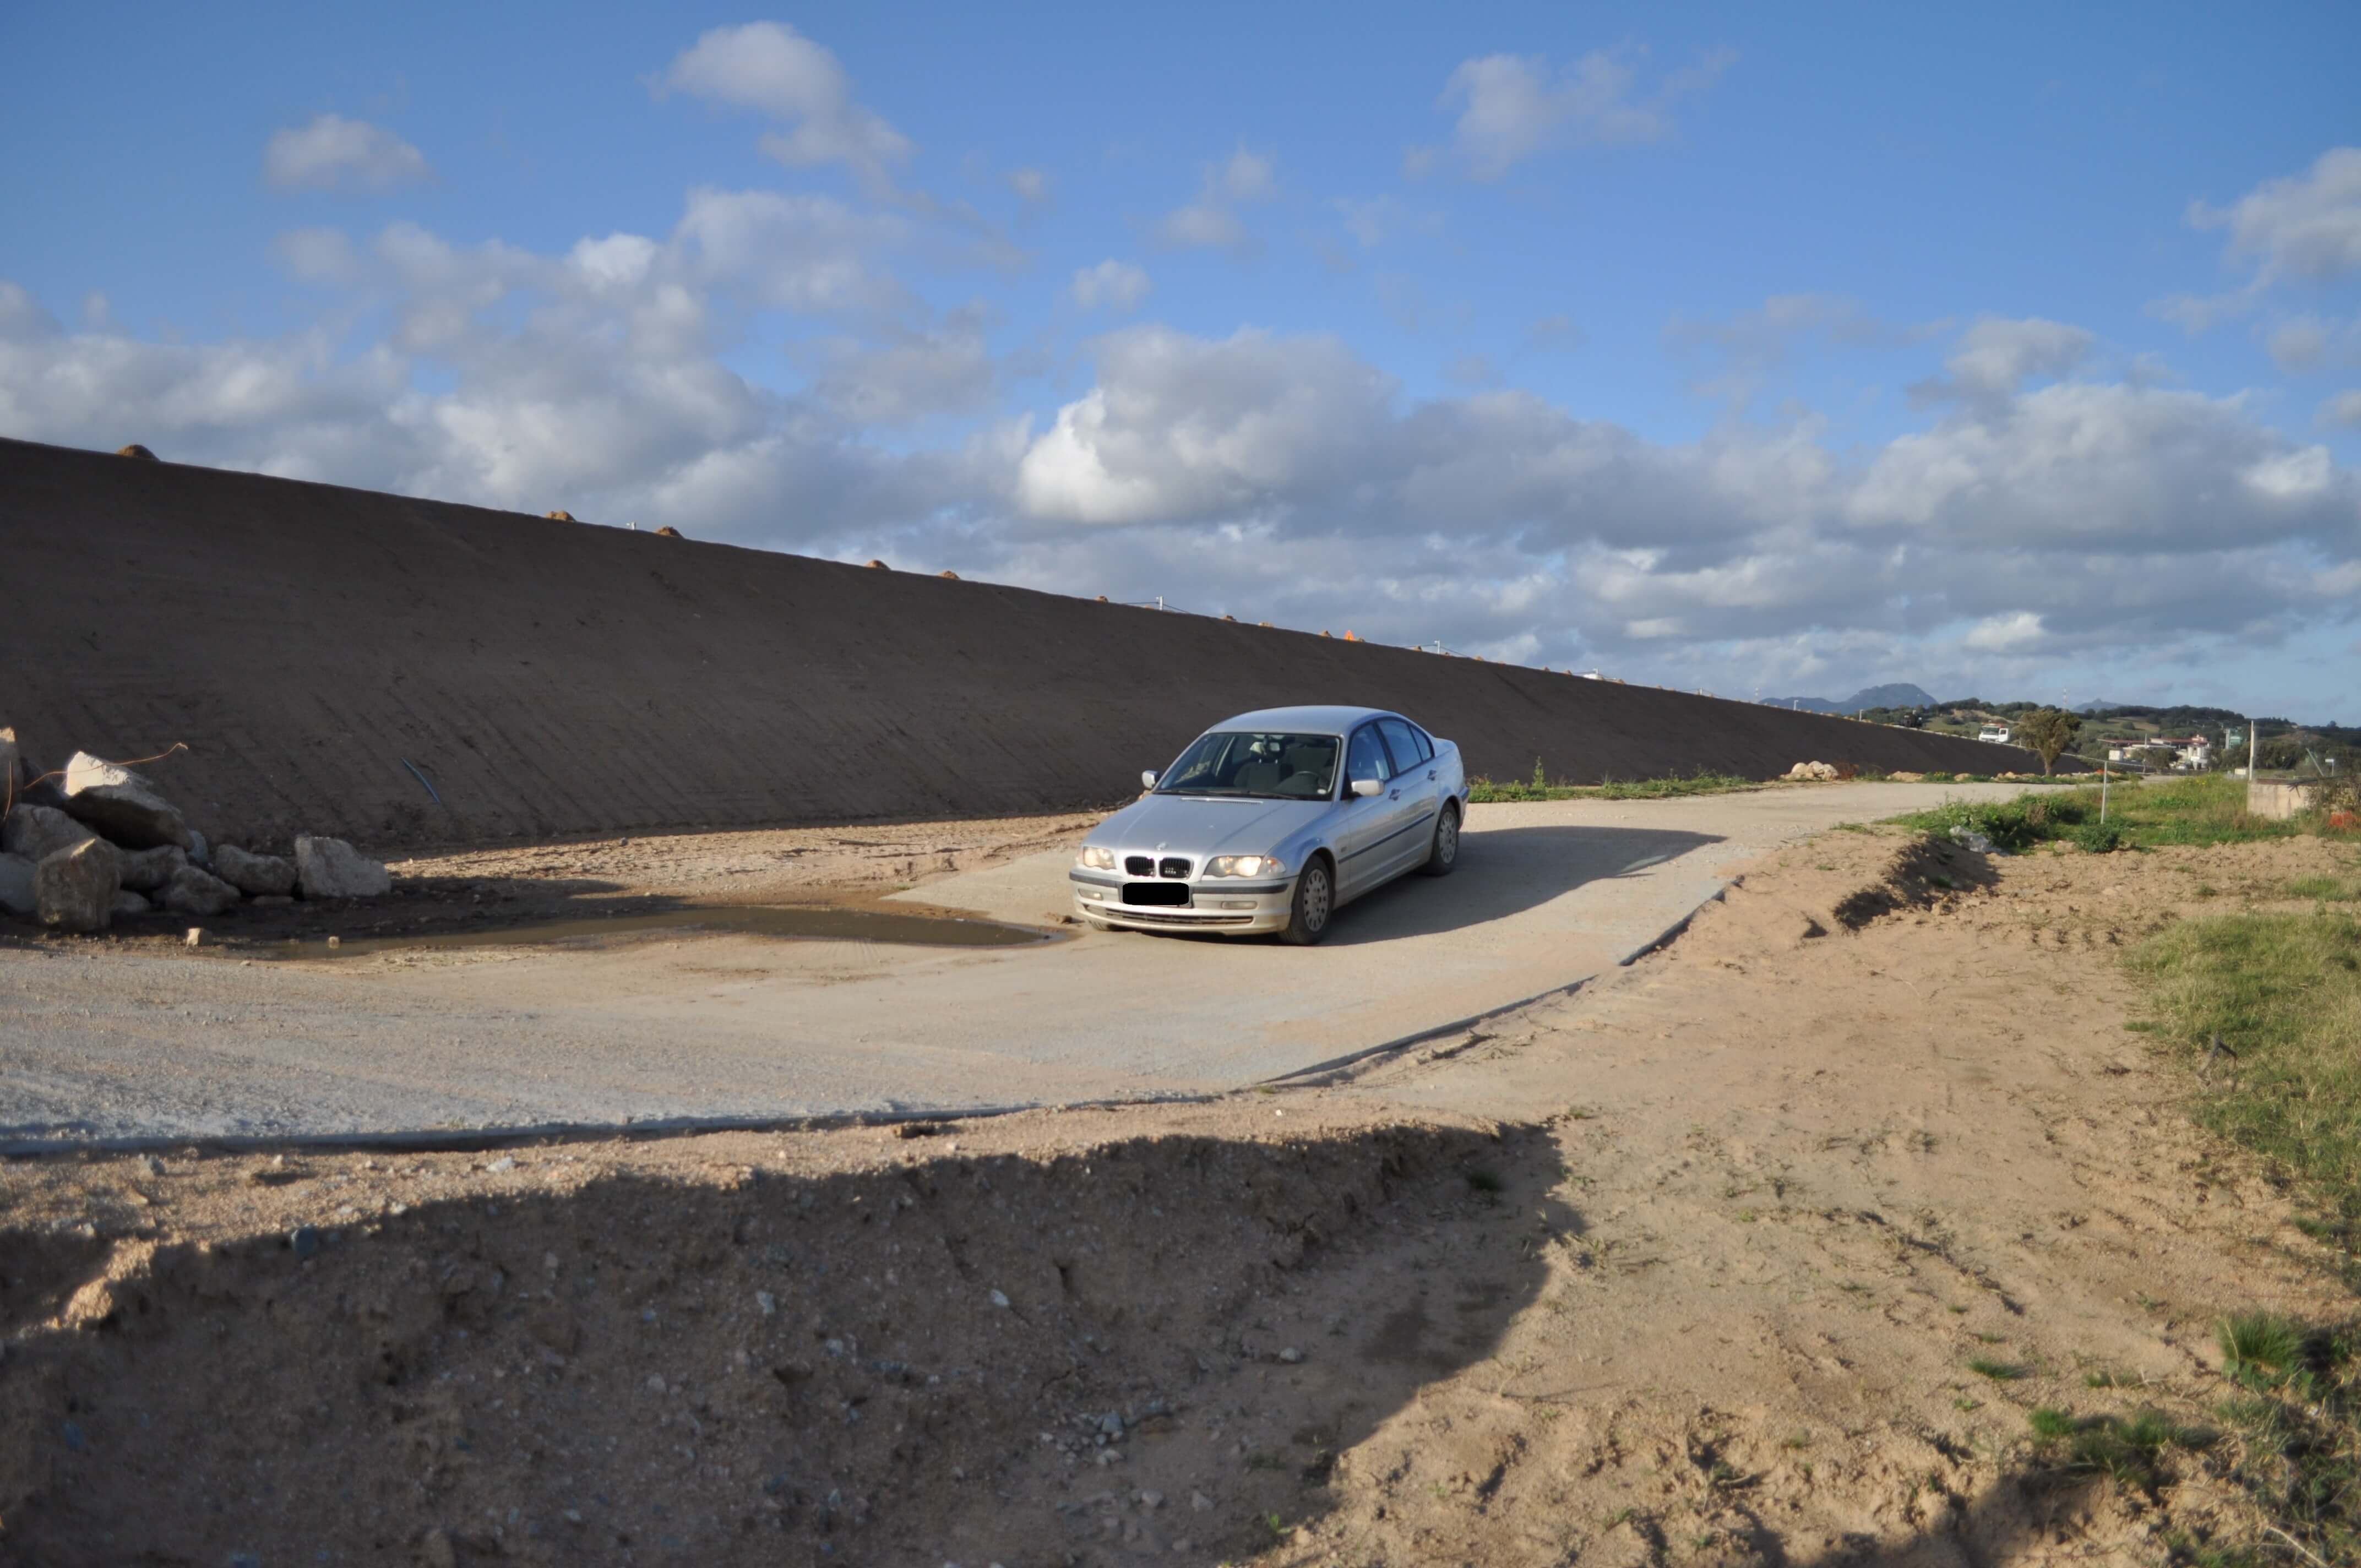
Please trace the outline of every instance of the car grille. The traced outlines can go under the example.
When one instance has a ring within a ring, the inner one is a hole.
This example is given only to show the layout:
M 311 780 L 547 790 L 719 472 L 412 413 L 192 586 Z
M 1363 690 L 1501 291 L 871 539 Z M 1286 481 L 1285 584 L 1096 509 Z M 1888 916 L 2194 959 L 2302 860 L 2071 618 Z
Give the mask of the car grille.
M 1193 862 L 1185 857 L 1165 857 L 1160 860 L 1148 855 L 1132 854 L 1124 858 L 1123 866 L 1127 875 L 1143 878 L 1159 877 L 1169 880 L 1187 880 L 1191 875 Z

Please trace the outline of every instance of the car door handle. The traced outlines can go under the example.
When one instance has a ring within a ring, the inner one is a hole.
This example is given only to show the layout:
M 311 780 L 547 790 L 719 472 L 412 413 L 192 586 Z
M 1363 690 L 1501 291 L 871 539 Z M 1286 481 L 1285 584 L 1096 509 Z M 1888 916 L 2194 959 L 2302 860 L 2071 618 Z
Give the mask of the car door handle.
M 1426 776 L 1429 781 L 1433 781 L 1437 779 L 1438 773 L 1436 770 L 1430 769 L 1427 773 Z
M 1389 798 L 1392 800 L 1399 800 L 1400 797 L 1400 790 L 1397 788 L 1390 791 Z

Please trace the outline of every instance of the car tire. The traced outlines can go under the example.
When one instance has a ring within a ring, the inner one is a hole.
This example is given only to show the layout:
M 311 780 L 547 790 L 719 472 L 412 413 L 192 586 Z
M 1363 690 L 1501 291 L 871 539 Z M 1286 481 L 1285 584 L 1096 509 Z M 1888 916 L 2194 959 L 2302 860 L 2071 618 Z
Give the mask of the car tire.
M 1445 803 L 1438 816 L 1429 856 L 1421 869 L 1422 873 L 1432 878 L 1449 875 L 1457 862 L 1460 836 L 1460 815 L 1457 802 Z
M 1317 855 L 1308 862 L 1297 879 L 1290 903 L 1289 924 L 1279 934 L 1280 940 L 1288 945 L 1305 946 L 1315 945 L 1324 938 L 1334 914 L 1334 874 L 1329 861 Z

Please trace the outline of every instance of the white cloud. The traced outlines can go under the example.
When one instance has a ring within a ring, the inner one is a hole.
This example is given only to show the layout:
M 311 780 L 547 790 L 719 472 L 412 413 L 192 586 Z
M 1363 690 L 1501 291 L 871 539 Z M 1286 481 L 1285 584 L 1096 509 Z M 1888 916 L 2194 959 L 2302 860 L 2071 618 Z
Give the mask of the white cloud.
M 1149 292 L 1153 284 L 1147 271 L 1137 265 L 1109 258 L 1091 267 L 1078 269 L 1071 280 L 1071 293 L 1075 304 L 1087 311 L 1104 306 L 1120 312 L 1134 309 Z
M 1719 49 L 1692 67 L 1668 74 L 1649 93 L 1638 92 L 1638 53 L 1631 50 L 1597 50 L 1554 71 L 1545 58 L 1498 54 L 1466 60 L 1449 77 L 1438 105 L 1457 112 L 1451 148 L 1476 180 L 1497 181 L 1525 158 L 1565 145 L 1623 145 L 1666 140 L 1675 130 L 1672 111 L 1680 101 L 1707 90 L 1736 60 L 1732 52 Z M 1405 172 L 1419 173 L 1435 161 L 1430 149 L 1414 149 Z
M 1021 168 L 1010 172 L 1007 178 L 1010 188 L 1021 200 L 1031 205 L 1048 202 L 1051 193 L 1051 181 L 1047 173 L 1036 168 Z
M 272 188 L 284 192 L 347 189 L 383 190 L 401 183 L 429 179 L 433 172 L 421 150 L 383 127 L 324 113 L 303 126 L 281 128 L 270 136 L 264 153 L 264 176 Z
M 2361 269 L 2361 148 L 2343 147 L 2324 151 L 2306 173 L 2268 181 L 2224 210 L 2192 202 L 2188 215 L 2192 226 L 2228 230 L 2231 257 L 2250 261 L 2265 281 L 2290 278 L 2326 281 Z
M 841 163 L 870 181 L 883 181 L 889 167 L 906 160 L 915 148 L 910 140 L 889 123 L 855 101 L 850 78 L 831 51 L 783 23 L 766 21 L 709 30 L 672 61 L 656 83 L 658 93 L 676 91 L 710 102 L 747 109 L 789 125 L 789 130 L 763 135 L 760 150 L 791 168 Z
M 2361 431 L 2361 389 L 2339 392 L 2323 402 L 2318 411 L 2317 421 L 2323 424 Z
M 1226 161 L 1204 169 L 1197 199 L 1160 218 L 1154 231 L 1158 242 L 1171 248 L 1211 247 L 1243 255 L 1252 248 L 1253 239 L 1235 210 L 1239 204 L 1268 202 L 1277 194 L 1276 165 L 1273 157 L 1240 148 Z
M 2254 309 L 2270 289 L 2291 281 L 2329 282 L 2361 269 L 2361 148 L 2339 147 L 2323 153 L 2307 172 L 2266 181 L 2225 209 L 2194 200 L 2185 214 L 2191 227 L 2228 231 L 2227 260 L 2246 266 L 2250 275 L 2242 286 L 2219 295 L 2176 294 L 2150 302 L 2149 311 L 2194 334 Z
M 2014 396 L 2028 378 L 2062 377 L 2083 361 L 2096 339 L 2089 331 L 2041 318 L 2013 320 L 1986 317 L 1971 325 L 1945 363 L 1948 378 L 1923 383 L 1913 390 L 1925 401 L 1949 397 L 1993 399 Z
M 2021 385 L 2079 359 L 2076 328 L 1985 323 L 1953 344 L 1951 376 L 1977 389 L 1928 428 L 1853 458 L 1828 450 L 1812 421 L 1771 427 L 1734 424 L 1693 445 L 1658 445 L 1609 422 L 1580 421 L 1525 392 L 1494 391 L 1405 406 L 1392 382 L 1332 340 L 1244 333 L 1215 342 L 1146 327 L 1099 341 L 1096 381 L 1026 448 L 1013 498 L 1023 514 L 1092 529 L 1038 543 L 1014 537 L 991 554 L 997 571 L 1077 590 L 1164 595 L 1186 606 L 1306 625 L 1348 624 L 1388 641 L 1442 636 L 1457 647 L 1535 645 L 1550 663 L 1596 658 L 1708 662 L 1732 650 L 1839 645 L 2018 662 L 2169 639 L 2272 636 L 2354 615 L 2347 590 L 2361 571 L 2361 486 L 2321 447 L 2300 445 L 2255 422 L 2242 401 L 2125 383 Z
M 2274 361 L 2284 370 L 2306 369 L 2317 365 L 2326 349 L 2329 338 L 2329 327 L 2317 317 L 2301 316 L 2279 323 L 2268 334 L 2267 346 Z

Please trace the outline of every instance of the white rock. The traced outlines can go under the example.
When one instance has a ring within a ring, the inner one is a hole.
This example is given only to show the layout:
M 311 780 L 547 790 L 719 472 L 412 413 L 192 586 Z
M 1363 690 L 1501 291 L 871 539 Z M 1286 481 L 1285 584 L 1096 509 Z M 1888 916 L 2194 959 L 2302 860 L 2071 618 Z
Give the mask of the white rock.
M 195 866 L 184 866 L 175 872 L 163 889 L 160 901 L 165 908 L 182 915 L 211 916 L 225 912 L 236 906 L 240 897 L 236 888 Z
M 32 916 L 36 911 L 33 885 L 34 862 L 23 855 L 0 853 L 0 911 L 21 916 Z
M 58 808 L 35 805 L 20 805 L 8 811 L 5 822 L 0 822 L 0 851 L 18 855 L 37 863 L 51 854 L 97 838 L 91 830 Z
M 164 845 L 142 850 L 118 850 L 120 882 L 124 887 L 144 893 L 161 889 L 169 883 L 174 874 L 190 862 L 186 851 L 175 845 Z
M 24 782 L 20 773 L 20 752 L 14 728 L 0 727 L 0 810 L 11 806 L 21 795 Z
M 52 853 L 36 864 L 34 889 L 38 916 L 47 925 L 72 931 L 92 932 L 104 929 L 110 922 L 118 888 L 115 854 L 110 847 L 94 839 Z
M 65 770 L 64 794 L 67 812 L 117 844 L 132 850 L 165 844 L 189 849 L 192 835 L 179 809 L 154 790 L 147 780 L 128 769 L 77 751 Z
M 1011 1300 L 1005 1293 L 997 1289 L 990 1291 L 990 1299 L 993 1306 L 998 1309 L 1007 1309 L 1011 1307 Z
M 374 897 L 389 892 L 390 876 L 383 863 L 367 858 L 347 842 L 336 839 L 300 835 L 295 841 L 295 858 L 299 887 L 306 899 Z
M 212 852 L 212 869 L 215 874 L 248 895 L 285 895 L 292 893 L 296 885 L 296 869 L 293 861 L 282 857 L 250 852 L 236 845 L 223 844 Z

